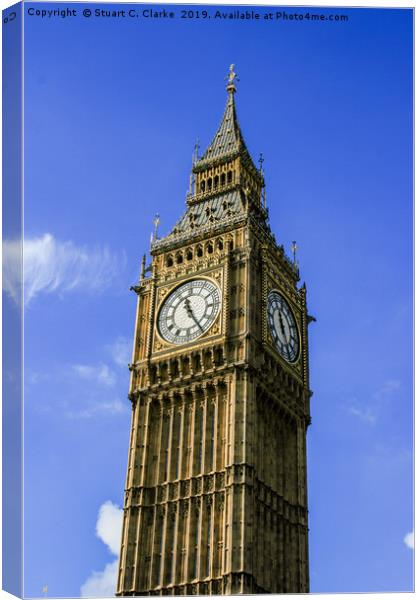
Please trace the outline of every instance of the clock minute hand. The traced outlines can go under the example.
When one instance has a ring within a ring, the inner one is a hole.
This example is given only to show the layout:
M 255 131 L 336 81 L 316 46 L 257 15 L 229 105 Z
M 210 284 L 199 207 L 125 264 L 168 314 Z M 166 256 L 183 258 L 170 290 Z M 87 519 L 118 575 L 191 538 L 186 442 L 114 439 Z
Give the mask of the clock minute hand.
M 195 316 L 192 309 L 189 299 L 185 299 L 184 306 L 186 309 L 188 315 L 197 325 L 202 332 L 204 331 L 202 327 Z

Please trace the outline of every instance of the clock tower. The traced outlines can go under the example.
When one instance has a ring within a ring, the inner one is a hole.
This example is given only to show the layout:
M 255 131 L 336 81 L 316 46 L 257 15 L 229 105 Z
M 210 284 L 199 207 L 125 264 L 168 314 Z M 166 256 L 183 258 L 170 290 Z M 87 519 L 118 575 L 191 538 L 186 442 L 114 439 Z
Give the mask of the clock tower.
M 309 592 L 306 430 L 310 421 L 307 324 L 311 320 L 306 309 L 306 285 L 300 286 L 297 265 L 286 256 L 283 246 L 278 245 L 269 227 L 262 159 L 257 169 L 247 149 L 238 122 L 235 105 L 236 79 L 232 64 L 227 84 L 227 102 L 220 126 L 204 155 L 195 157 L 185 212 L 169 234 L 152 240 L 150 267 L 143 266 L 139 283 L 133 288 L 138 297 L 129 399 L 133 403 L 117 596 Z

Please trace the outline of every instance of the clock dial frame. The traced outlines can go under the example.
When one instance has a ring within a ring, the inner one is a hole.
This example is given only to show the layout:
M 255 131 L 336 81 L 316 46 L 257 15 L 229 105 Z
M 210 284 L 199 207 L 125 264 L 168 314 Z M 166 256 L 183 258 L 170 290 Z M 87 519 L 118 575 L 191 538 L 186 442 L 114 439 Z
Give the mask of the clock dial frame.
M 282 294 L 278 290 L 273 290 L 268 294 L 267 308 L 268 327 L 274 344 L 280 355 L 289 363 L 296 363 L 300 354 L 300 338 L 299 331 L 294 314 L 288 303 Z
M 169 293 L 161 305 L 157 320 L 159 336 L 169 343 L 180 345 L 194 341 L 207 332 L 215 321 L 221 310 L 221 293 L 219 287 L 210 279 L 198 278 L 182 283 Z

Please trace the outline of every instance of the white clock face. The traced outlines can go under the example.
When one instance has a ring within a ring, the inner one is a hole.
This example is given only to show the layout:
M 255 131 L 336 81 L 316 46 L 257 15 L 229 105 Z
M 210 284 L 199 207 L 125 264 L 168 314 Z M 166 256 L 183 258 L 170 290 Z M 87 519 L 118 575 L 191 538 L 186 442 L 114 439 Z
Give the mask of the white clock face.
M 292 312 L 286 301 L 280 293 L 276 291 L 270 291 L 268 298 L 268 322 L 271 335 L 277 349 L 281 356 L 289 362 L 295 362 L 299 354 L 299 337 L 296 322 Z
M 220 312 L 221 304 L 221 295 L 218 286 L 210 281 L 203 279 L 197 279 L 186 282 L 174 290 L 165 300 L 158 316 L 158 326 L 160 335 L 168 342 L 176 344 L 184 344 L 192 341 L 204 334 L 212 325 Z

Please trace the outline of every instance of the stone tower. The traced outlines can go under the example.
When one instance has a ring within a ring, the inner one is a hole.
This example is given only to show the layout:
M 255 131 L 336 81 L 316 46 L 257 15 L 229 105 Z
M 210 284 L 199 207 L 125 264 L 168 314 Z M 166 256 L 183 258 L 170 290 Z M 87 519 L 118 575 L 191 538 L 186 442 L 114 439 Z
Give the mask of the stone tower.
M 308 366 L 306 287 L 298 287 L 299 276 L 296 264 L 286 257 L 283 247 L 277 245 L 269 226 L 262 165 L 257 169 L 246 147 L 237 119 L 235 104 L 235 75 L 232 64 L 227 87 L 227 103 L 219 129 L 204 154 L 194 160 L 186 210 L 170 234 L 152 242 L 150 267 L 143 266 L 139 284 L 133 288 L 138 296 L 134 346 L 129 398 L 133 404 L 117 596 L 309 592 L 306 448 L 306 431 L 310 420 Z

